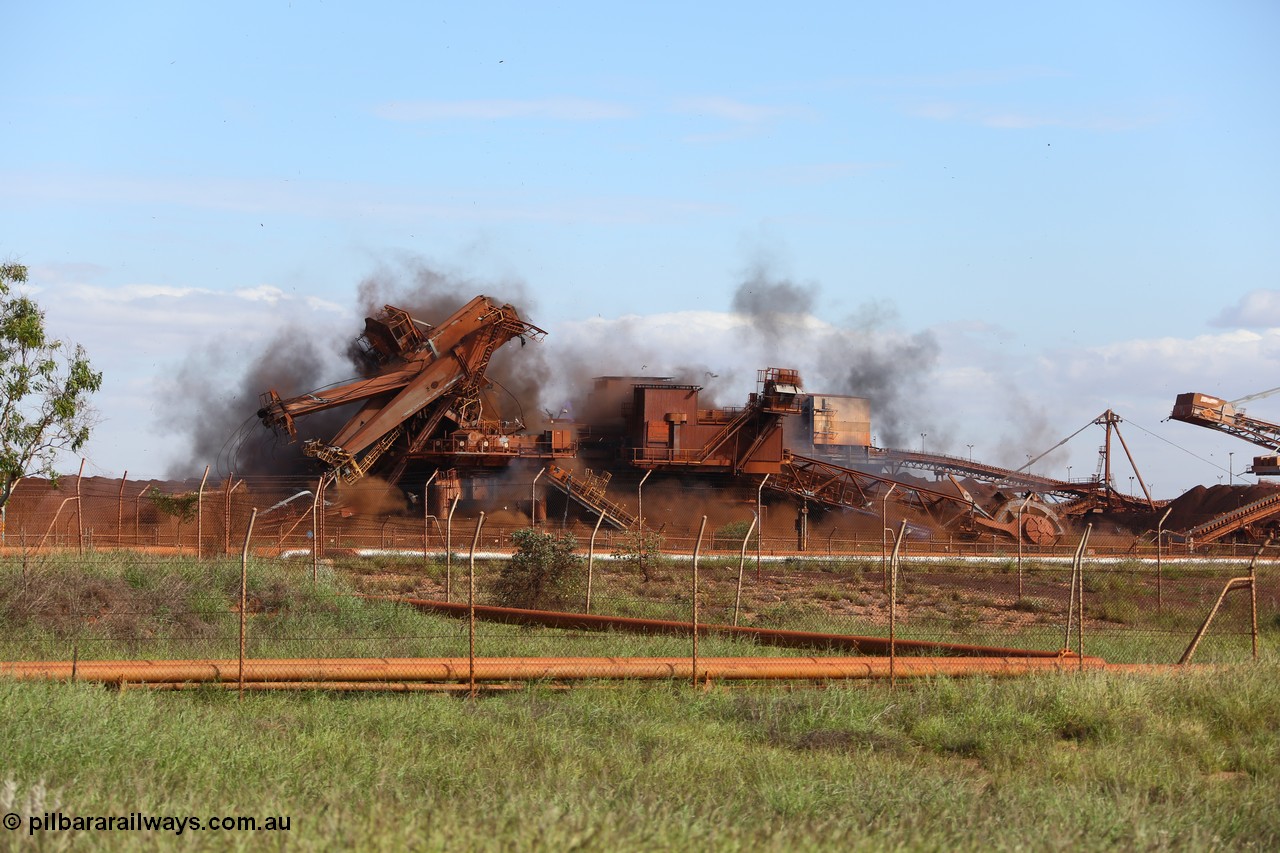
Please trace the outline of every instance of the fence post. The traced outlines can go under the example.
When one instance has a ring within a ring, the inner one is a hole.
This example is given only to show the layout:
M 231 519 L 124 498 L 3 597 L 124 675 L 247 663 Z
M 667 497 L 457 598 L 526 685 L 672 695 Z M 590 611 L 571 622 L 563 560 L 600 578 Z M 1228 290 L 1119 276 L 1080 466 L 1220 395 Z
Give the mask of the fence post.
M 1257 649 L 1256 589 L 1256 561 L 1271 543 L 1270 537 L 1257 549 L 1250 563 L 1250 575 L 1229 579 L 1206 618 L 1194 636 L 1178 663 L 1182 665 L 1188 663 L 1211 624 L 1225 598 L 1231 590 L 1249 586 L 1251 593 L 1251 604 L 1253 656 L 1256 661 Z
M 537 512 L 537 483 L 546 470 L 545 465 L 532 480 L 531 491 L 530 524 L 532 529 L 538 529 Z
M 698 536 L 693 550 L 692 565 L 693 596 L 692 607 L 692 686 L 696 687 L 698 683 L 698 637 L 699 613 L 698 590 L 698 574 L 700 550 L 708 516 L 704 515 L 701 520 Z
M 247 582 L 247 570 L 248 556 L 252 534 L 257 512 L 256 506 L 252 511 L 245 537 L 242 553 L 242 566 L 240 590 L 239 615 L 239 648 L 238 687 L 239 701 L 243 701 L 244 693 L 244 669 L 246 653 Z
M 1092 528 L 1092 524 L 1088 524 L 1077 547 L 1073 560 L 1069 596 L 1069 604 L 1063 650 L 1069 652 L 1072 621 L 1078 598 L 1079 606 L 1079 623 L 1077 627 L 1078 649 L 1080 668 L 1083 669 L 1083 623 L 1084 619 L 1083 600 L 1083 573 L 1082 568 L 1083 556 Z
M 762 546 L 764 529 L 763 518 L 762 493 L 764 486 L 768 481 L 771 474 L 766 474 L 759 485 L 757 492 L 757 497 L 756 516 L 760 526 L 760 533 L 757 538 L 756 559 L 756 579 L 758 582 L 761 578 Z
M 85 465 L 85 459 L 82 458 L 78 475 L 77 476 L 77 493 L 76 502 L 77 508 L 76 512 L 78 533 L 78 554 L 83 558 L 84 550 L 84 534 L 82 488 L 83 472 Z
M 1157 612 L 1162 612 L 1162 542 L 1163 524 L 1173 510 L 1171 505 L 1161 517 L 1157 524 L 1156 551 L 1157 560 L 1156 565 L 1156 584 Z
M 637 489 L 637 510 L 635 524 L 635 544 L 639 567 L 643 577 L 648 578 L 646 541 L 644 531 L 643 494 L 644 485 L 655 469 L 649 468 L 639 482 Z
M 1257 571 L 1256 566 L 1258 554 L 1250 562 L 1251 625 L 1252 659 L 1256 663 L 1258 656 L 1258 630 L 1257 607 Z M 1259 556 L 1271 541 L 1269 537 L 1267 541 L 1258 552 Z
M 882 566 L 882 577 L 885 593 L 889 591 L 889 583 L 887 563 L 887 551 L 884 533 L 888 530 L 887 525 L 887 504 L 890 496 L 896 488 L 897 483 L 893 483 L 885 493 L 882 499 L 882 529 L 880 535 Z
M 480 511 L 470 551 L 469 562 L 469 590 L 468 599 L 469 633 L 469 696 L 473 699 L 476 695 L 475 672 L 475 554 L 485 517 L 485 513 Z
M 126 468 L 121 479 L 118 498 L 118 502 L 116 547 L 119 548 L 123 546 L 123 494 L 128 472 Z
M 451 537 L 452 519 L 461 495 L 455 495 L 447 516 L 446 529 L 446 602 L 451 602 L 451 578 L 452 556 Z
M 423 486 L 423 565 L 424 575 L 427 565 L 428 559 L 429 537 L 429 522 L 430 516 L 429 489 L 431 484 L 439 472 L 436 468 Z
M 231 511 L 231 494 L 239 484 L 234 483 L 234 472 L 230 472 L 224 483 L 223 522 L 224 531 L 223 554 L 230 553 Z
M 892 690 L 896 687 L 896 600 L 898 571 L 901 547 L 905 534 L 907 523 L 903 519 L 896 537 L 889 568 L 890 576 L 889 644 L 890 650 L 890 686 Z
M 198 491 L 197 504 L 197 529 L 196 556 L 198 562 L 202 560 L 203 553 L 202 538 L 203 496 L 205 486 L 210 469 L 210 465 L 206 465 Z
M 602 507 L 592 533 L 589 545 L 588 568 L 586 592 L 585 608 L 584 612 L 589 613 L 591 609 L 594 552 L 596 537 L 604 516 L 605 511 Z
M 318 481 L 316 490 L 313 496 L 312 521 L 313 522 L 312 539 L 313 585 L 318 579 L 318 566 L 323 533 L 322 528 L 323 496 L 325 477 L 321 476 Z
M 140 501 L 146 494 L 151 487 L 150 484 L 145 484 L 135 500 L 135 519 L 134 548 L 141 547 L 140 520 Z
M 738 627 L 741 596 L 743 585 L 745 562 L 745 556 L 748 543 L 759 519 L 758 515 L 753 512 L 753 518 L 743 541 L 737 581 L 737 586 L 732 624 Z M 759 558 L 759 545 L 757 551 L 757 561 Z
M 1023 515 L 1025 508 L 1031 497 L 1032 493 L 1028 492 L 1018 509 L 1017 524 L 1017 542 L 1018 548 L 1017 561 L 1016 600 L 1021 601 L 1023 597 Z
M 1078 559 L 1079 565 L 1079 581 L 1077 597 L 1078 610 L 1077 641 L 1078 669 L 1083 672 L 1084 664 L 1084 652 L 1083 629 L 1085 621 L 1085 611 L 1083 597 L 1083 558 L 1091 532 L 1092 524 L 1088 524 L 1083 537 L 1083 542 Z

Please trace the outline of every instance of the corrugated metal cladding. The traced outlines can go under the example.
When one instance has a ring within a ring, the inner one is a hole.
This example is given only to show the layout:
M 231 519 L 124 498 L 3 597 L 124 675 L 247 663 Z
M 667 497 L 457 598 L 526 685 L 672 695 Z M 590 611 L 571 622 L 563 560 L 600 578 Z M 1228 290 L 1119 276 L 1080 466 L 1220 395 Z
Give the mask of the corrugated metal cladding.
M 758 448 L 752 454 L 749 460 L 743 460 L 742 471 L 749 474 L 776 474 L 780 469 L 779 464 L 783 455 L 783 434 L 781 429 L 776 429 L 768 435 Z
M 638 384 L 663 384 L 670 381 L 668 377 L 616 376 L 595 377 L 592 389 L 588 395 L 584 410 L 574 413 L 578 419 L 596 429 L 602 426 L 614 428 L 621 428 L 624 418 L 623 411 L 630 411 L 634 387 Z
M 721 410 L 699 410 L 698 386 L 639 385 L 634 388 L 629 432 L 633 447 L 645 449 L 649 458 L 668 458 L 687 462 L 696 459 L 708 465 L 721 466 L 743 465 L 742 470 L 749 473 L 776 473 L 783 452 L 782 434 L 777 421 L 770 421 L 765 435 L 761 438 L 756 427 L 745 429 L 720 445 L 714 454 L 702 460 L 701 455 L 741 413 L 741 409 Z M 753 445 L 750 461 L 739 457 Z M 653 455 L 665 451 L 669 456 Z
M 841 395 L 814 394 L 805 402 L 805 415 L 812 432 L 812 441 L 815 446 L 842 446 L 863 447 L 871 445 L 871 421 L 870 402 L 864 398 Z
M 665 446 L 670 440 L 670 426 L 666 416 L 672 414 L 684 414 L 690 424 L 696 421 L 697 412 L 698 390 L 695 386 L 668 386 L 638 385 L 633 388 L 633 404 L 631 408 L 631 438 L 634 445 L 639 447 L 660 445 Z M 689 446 L 687 441 L 681 443 Z

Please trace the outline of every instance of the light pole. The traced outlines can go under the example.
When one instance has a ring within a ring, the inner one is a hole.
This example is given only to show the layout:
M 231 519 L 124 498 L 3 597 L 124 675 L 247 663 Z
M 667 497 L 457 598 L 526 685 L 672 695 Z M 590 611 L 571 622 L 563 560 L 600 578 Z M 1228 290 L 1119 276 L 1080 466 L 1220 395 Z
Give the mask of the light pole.
M 921 440 L 921 444 L 920 448 L 922 454 L 925 449 L 925 438 L 927 437 L 927 433 L 921 431 L 920 436 Z
M 969 452 L 969 460 L 972 464 L 973 460 L 973 452 L 974 444 L 967 444 Z
M 1234 452 L 1229 452 L 1229 485 L 1233 485 L 1234 479 L 1234 471 L 1233 462 Z
M 1134 494 L 1133 487 L 1134 478 L 1131 474 L 1128 478 L 1130 482 L 1130 492 L 1131 496 Z
M 1072 467 L 1074 466 L 1068 465 L 1067 468 L 1068 476 L 1067 481 L 1071 483 L 1071 475 Z

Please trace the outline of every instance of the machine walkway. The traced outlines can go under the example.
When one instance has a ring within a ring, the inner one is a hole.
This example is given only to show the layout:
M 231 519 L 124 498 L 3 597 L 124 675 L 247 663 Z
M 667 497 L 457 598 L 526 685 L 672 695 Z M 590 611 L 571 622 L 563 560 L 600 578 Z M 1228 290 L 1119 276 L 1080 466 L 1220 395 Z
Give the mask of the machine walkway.
M 547 471 L 550 483 L 574 501 L 591 511 L 595 515 L 603 514 L 603 519 L 616 528 L 626 530 L 636 523 L 635 517 L 618 504 L 608 499 L 605 494 L 611 475 L 607 473 L 603 475 L 597 475 L 588 470 L 581 472 L 574 472 L 553 464 L 548 467 Z
M 1200 544 L 1210 543 L 1249 525 L 1280 515 L 1280 492 L 1269 497 L 1246 504 L 1236 509 L 1218 516 L 1202 524 L 1190 529 L 1186 533 L 1188 540 Z

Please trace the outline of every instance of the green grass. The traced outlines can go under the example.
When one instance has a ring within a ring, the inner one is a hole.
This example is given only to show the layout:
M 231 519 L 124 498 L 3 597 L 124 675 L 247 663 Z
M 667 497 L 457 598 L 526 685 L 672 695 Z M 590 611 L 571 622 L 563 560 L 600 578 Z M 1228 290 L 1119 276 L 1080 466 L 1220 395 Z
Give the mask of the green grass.
M 471 700 L 443 695 L 248 694 L 243 704 L 221 688 L 169 694 L 77 684 L 0 683 L 0 811 L 20 813 L 291 816 L 288 836 L 188 833 L 181 844 L 192 849 L 776 849 L 1276 849 L 1280 830 L 1280 622 L 1264 622 L 1261 663 L 1144 677 L 1089 673 L 1002 680 L 984 678 L 798 688 L 769 685 L 694 690 L 686 684 L 622 685 L 557 692 L 543 686 Z M 4 659 L 235 656 L 240 564 L 92 555 L 84 561 L 0 562 L 0 654 Z M 439 582 L 443 568 L 387 562 L 323 568 L 313 584 L 310 563 L 251 563 L 248 654 L 258 657 L 466 655 L 467 623 L 352 595 L 365 578 L 419 571 L 424 582 Z M 476 650 L 483 655 L 688 655 L 689 638 L 559 631 L 480 623 Z M 928 591 L 939 618 L 901 621 L 902 637 L 1057 649 L 1064 635 L 1058 624 L 986 625 L 975 615 L 996 601 L 985 589 L 975 597 L 944 587 Z M 884 626 L 826 613 L 822 606 L 858 595 L 880 602 L 879 579 L 840 581 L 822 572 L 807 597 L 789 587 L 778 599 L 752 604 L 754 624 L 878 634 Z M 1086 652 L 1115 660 L 1175 661 L 1190 637 L 1184 625 L 1147 620 L 1085 633 Z M 602 573 L 594 610 L 689 617 L 683 574 L 649 582 Z M 147 834 L 91 833 L 34 837 L 3 831 L 0 844 L 15 850 L 148 849 L 173 843 Z M 1248 636 L 1221 630 L 1205 640 L 1201 660 L 1248 660 Z M 792 651 L 710 636 L 699 643 L 701 655 L 793 655 Z M 737 569 L 708 570 L 704 599 L 721 613 L 730 605 Z M 1008 599 L 1011 616 L 1039 620 L 1045 599 Z M 465 566 L 455 566 L 455 601 L 465 586 Z
M 114 693 L 88 685 L 0 684 L 0 740 L 7 745 L 4 769 L 18 805 L 43 790 L 43 809 L 71 814 L 108 813 L 290 815 L 289 836 L 188 833 L 186 847 L 274 849 L 779 849 L 1274 849 L 1280 842 L 1280 666 L 1271 665 L 1141 678 L 1089 674 L 1012 680 L 930 680 L 892 691 L 885 685 L 787 691 L 774 688 L 696 691 L 684 686 L 628 686 L 554 693 L 538 688 L 476 700 L 439 696 L 251 695 L 240 705 L 232 693 Z M 126 833 L 81 833 L 75 848 L 150 849 L 157 839 Z M 50 834 L 39 848 L 24 838 L 13 849 L 52 849 L 70 839 Z
M 237 560 L 205 561 L 98 553 L 81 560 L 0 561 L 0 659 L 234 657 L 238 651 L 240 565 Z M 466 654 L 466 624 L 391 603 L 357 598 L 355 592 L 440 594 L 445 567 L 415 559 L 375 558 L 321 566 L 316 584 L 309 561 L 252 561 L 249 574 L 248 653 L 256 657 L 451 656 Z M 1041 575 L 1028 574 L 1025 596 L 1017 599 L 1007 579 L 990 585 L 1001 573 L 974 571 L 972 589 L 954 569 L 936 585 L 915 571 L 901 585 L 898 632 L 904 638 L 1055 650 L 1062 645 L 1065 591 L 1045 593 Z M 1086 596 L 1086 651 L 1116 662 L 1176 662 L 1221 585 L 1212 582 L 1167 586 L 1164 611 L 1152 607 L 1150 577 L 1138 582 L 1131 573 L 1099 573 Z M 741 625 L 881 636 L 887 634 L 887 600 L 880 579 L 857 572 L 783 576 L 773 586 L 748 572 L 744 580 Z M 579 634 L 480 623 L 477 648 L 480 655 L 563 654 L 604 655 L 682 654 L 688 639 L 635 637 L 622 634 Z M 689 572 L 668 568 L 649 581 L 611 566 L 597 566 L 592 612 L 687 621 L 691 616 Z M 1248 659 L 1246 596 L 1235 594 L 1196 655 L 1200 661 L 1225 662 Z M 736 566 L 712 566 L 702 573 L 700 619 L 709 622 L 731 622 L 737 579 Z M 1273 599 L 1260 598 L 1263 650 L 1276 648 L 1280 635 Z M 479 602 L 486 603 L 501 563 L 478 564 Z M 453 566 L 453 601 L 466 600 L 466 566 Z M 708 640 L 725 654 L 754 653 L 756 649 L 724 640 Z

